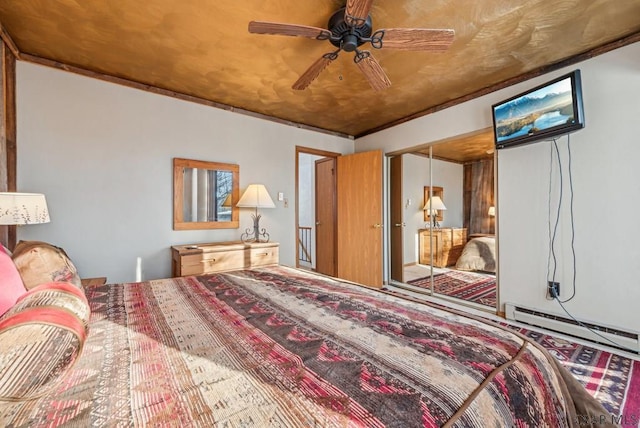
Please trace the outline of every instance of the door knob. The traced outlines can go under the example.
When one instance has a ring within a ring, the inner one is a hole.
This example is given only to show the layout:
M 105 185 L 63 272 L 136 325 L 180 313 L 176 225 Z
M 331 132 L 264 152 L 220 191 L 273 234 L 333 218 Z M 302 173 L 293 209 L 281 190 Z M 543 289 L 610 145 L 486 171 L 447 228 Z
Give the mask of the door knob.
M 376 223 L 378 224 L 374 224 L 373 227 L 376 228 L 382 228 L 382 224 Z
M 314 223 L 317 225 L 315 226 L 318 226 L 322 223 L 319 222 Z
M 404 227 L 407 225 L 404 222 L 402 223 L 396 223 L 395 226 L 398 227 Z

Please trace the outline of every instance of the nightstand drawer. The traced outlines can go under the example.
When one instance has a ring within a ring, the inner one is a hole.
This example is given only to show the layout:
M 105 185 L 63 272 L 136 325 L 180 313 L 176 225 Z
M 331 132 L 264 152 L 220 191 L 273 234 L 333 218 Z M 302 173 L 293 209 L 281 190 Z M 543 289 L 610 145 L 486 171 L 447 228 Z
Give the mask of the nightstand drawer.
M 279 261 L 279 254 L 278 247 L 271 247 L 267 248 L 252 248 L 250 251 L 250 267 L 268 265 L 273 264 L 277 264 Z
M 279 264 L 279 243 L 257 243 L 225 242 L 223 243 L 211 243 L 176 246 L 172 247 L 173 276 L 199 275 L 275 264 Z
M 241 250 L 236 250 L 232 251 L 226 251 L 189 255 L 182 257 L 181 269 L 183 275 L 191 275 L 211 273 L 242 267 L 243 265 L 244 252 Z

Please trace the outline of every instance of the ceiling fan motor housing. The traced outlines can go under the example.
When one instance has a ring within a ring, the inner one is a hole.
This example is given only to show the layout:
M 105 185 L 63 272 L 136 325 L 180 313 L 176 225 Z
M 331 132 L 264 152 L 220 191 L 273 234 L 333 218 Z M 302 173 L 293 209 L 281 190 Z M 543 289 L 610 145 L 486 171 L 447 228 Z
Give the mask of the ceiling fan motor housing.
M 370 39 L 372 32 L 372 21 L 370 15 L 361 26 L 350 26 L 346 23 L 344 18 L 345 14 L 345 8 L 342 8 L 333 14 L 329 20 L 328 24 L 328 28 L 331 32 L 333 36 L 330 40 L 333 45 L 347 52 L 353 52 L 360 46 L 365 43 L 365 39 Z

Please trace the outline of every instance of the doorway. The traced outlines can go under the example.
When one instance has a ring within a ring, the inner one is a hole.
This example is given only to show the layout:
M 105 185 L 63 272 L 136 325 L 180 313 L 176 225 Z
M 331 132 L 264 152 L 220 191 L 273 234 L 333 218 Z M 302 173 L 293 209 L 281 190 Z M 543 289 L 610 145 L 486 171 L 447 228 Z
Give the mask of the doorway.
M 296 267 L 309 269 L 330 276 L 336 276 L 336 229 L 337 225 L 336 210 L 336 158 L 341 154 L 332 152 L 296 146 L 296 246 L 297 250 Z
M 378 150 L 345 155 L 296 146 L 296 246 L 298 253 L 296 267 L 305 268 L 376 288 L 381 288 L 383 284 L 383 213 L 382 209 L 383 187 L 382 151 Z M 310 243 L 304 245 L 303 233 L 311 233 Z M 309 260 L 302 260 L 309 255 Z
M 316 261 L 315 270 L 319 273 L 331 276 L 336 276 L 336 231 L 337 227 L 336 220 L 337 207 L 336 194 L 336 159 L 331 157 L 325 157 L 315 161 L 315 239 L 315 249 Z

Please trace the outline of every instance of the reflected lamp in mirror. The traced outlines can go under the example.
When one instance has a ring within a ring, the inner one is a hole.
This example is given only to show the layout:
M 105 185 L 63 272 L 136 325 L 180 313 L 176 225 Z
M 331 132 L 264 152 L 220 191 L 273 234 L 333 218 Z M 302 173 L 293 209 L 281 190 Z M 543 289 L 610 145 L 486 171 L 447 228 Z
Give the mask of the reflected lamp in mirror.
M 44 194 L 30 193 L 2 192 L 0 195 L 0 225 L 21 225 L 46 223 L 50 222 L 50 218 Z
M 423 202 L 426 206 L 426 203 L 430 197 L 436 197 L 436 196 L 440 198 L 440 200 L 444 200 L 444 191 L 443 187 L 439 186 L 424 186 L 424 197 Z M 444 221 L 444 210 L 437 210 L 436 214 L 435 212 L 437 222 L 441 222 Z M 425 209 L 424 214 L 424 222 L 431 222 L 431 216 Z
M 429 217 L 431 219 L 430 223 L 431 227 L 438 228 L 439 224 L 437 220 L 438 211 L 447 209 L 443 202 L 439 196 L 434 196 L 428 199 L 423 208 L 425 212 Z
M 239 212 L 232 201 L 238 200 L 239 192 L 239 165 L 185 159 L 174 158 L 174 230 L 214 229 L 221 228 L 239 228 Z
M 229 194 L 228 195 L 225 199 L 221 205 L 223 207 L 232 207 L 232 196 L 233 195 Z
M 495 206 L 490 206 L 488 210 L 488 214 L 490 217 L 494 217 L 495 215 Z
M 269 242 L 269 235 L 265 229 L 260 229 L 259 222 L 261 216 L 258 212 L 258 208 L 275 208 L 275 205 L 264 185 L 260 184 L 251 184 L 245 191 L 236 205 L 237 207 L 246 208 L 255 208 L 255 214 L 252 214 L 253 224 L 253 230 L 248 229 L 242 234 L 241 238 L 243 242 Z

